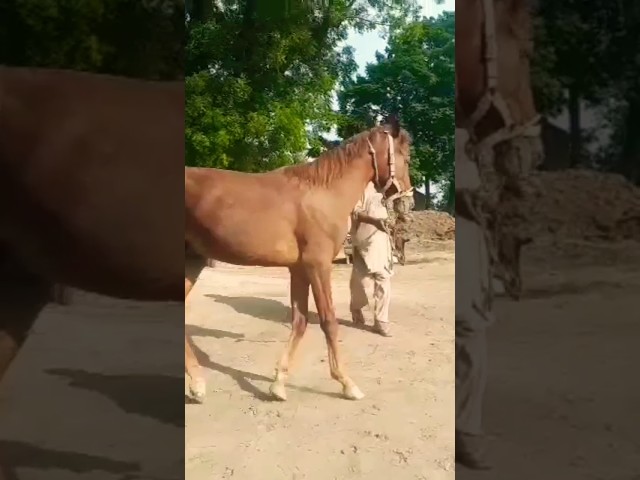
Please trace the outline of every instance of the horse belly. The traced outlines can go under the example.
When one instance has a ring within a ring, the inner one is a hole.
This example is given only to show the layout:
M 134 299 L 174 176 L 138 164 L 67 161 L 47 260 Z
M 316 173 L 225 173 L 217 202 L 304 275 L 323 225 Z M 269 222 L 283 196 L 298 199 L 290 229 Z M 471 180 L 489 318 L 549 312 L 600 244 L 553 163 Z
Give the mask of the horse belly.
M 288 266 L 297 262 L 299 257 L 299 248 L 295 236 L 291 233 L 287 233 L 273 226 L 256 231 L 250 228 L 243 231 L 239 229 L 220 229 L 220 233 L 213 233 L 206 243 L 206 250 L 209 256 L 217 260 L 238 265 L 277 266 Z

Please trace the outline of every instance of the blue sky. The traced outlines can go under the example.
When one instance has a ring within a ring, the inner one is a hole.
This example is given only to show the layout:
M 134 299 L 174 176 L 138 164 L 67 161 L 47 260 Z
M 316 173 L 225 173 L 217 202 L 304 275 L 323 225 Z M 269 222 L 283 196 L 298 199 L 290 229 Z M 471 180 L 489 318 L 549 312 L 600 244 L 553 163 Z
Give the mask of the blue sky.
M 364 73 L 364 69 L 367 63 L 371 63 L 375 61 L 375 55 L 376 51 L 384 52 L 386 45 L 386 40 L 380 37 L 380 32 L 376 31 L 370 31 L 362 34 L 352 31 L 345 43 L 352 46 L 355 50 L 355 59 L 359 67 L 359 73 Z M 419 0 L 422 10 L 423 15 L 429 17 L 436 17 L 444 11 L 455 11 L 455 0 L 447 0 L 441 5 L 437 5 L 434 0 Z
M 359 68 L 359 73 L 364 74 L 366 64 L 375 62 L 375 55 L 376 51 L 384 52 L 387 42 L 380 35 L 380 31 L 370 31 L 362 34 L 352 31 L 344 44 L 351 45 L 354 49 L 354 56 Z M 422 10 L 423 15 L 429 17 L 436 17 L 444 11 L 455 11 L 455 0 L 446 0 L 440 6 L 433 0 L 419 0 Z M 440 192 L 436 185 L 432 185 L 431 190 L 434 196 L 439 196 Z M 337 139 L 334 129 L 327 136 L 328 138 Z M 417 189 L 424 192 L 424 187 Z M 335 102 L 334 107 L 339 107 Z
M 366 64 L 375 62 L 375 55 L 377 51 L 384 52 L 387 42 L 381 35 L 380 30 L 374 30 L 360 34 L 352 30 L 344 44 L 354 47 L 354 56 L 359 69 L 359 74 L 364 74 L 365 70 Z M 433 0 L 419 0 L 423 15 L 429 17 L 436 17 L 445 11 L 455 11 L 455 0 L 445 0 L 440 6 Z M 335 132 L 331 131 L 328 137 L 336 139 Z M 338 109 L 337 100 L 334 98 L 334 108 Z

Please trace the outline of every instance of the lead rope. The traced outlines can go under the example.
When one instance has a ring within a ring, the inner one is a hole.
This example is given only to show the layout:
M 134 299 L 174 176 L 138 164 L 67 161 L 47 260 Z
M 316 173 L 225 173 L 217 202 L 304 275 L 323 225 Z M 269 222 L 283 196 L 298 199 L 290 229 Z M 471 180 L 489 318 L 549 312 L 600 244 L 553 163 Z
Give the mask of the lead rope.
M 369 151 L 372 157 L 375 176 L 375 185 L 378 189 L 382 189 L 381 200 L 381 204 L 386 212 L 386 207 L 384 201 L 384 193 L 395 180 L 395 156 L 393 142 L 389 134 L 389 132 L 385 131 L 389 142 L 389 158 L 390 176 L 388 181 L 384 188 L 381 188 L 379 181 L 379 171 L 377 163 L 376 153 L 370 140 L 367 140 Z M 390 271 L 393 269 L 394 262 L 393 261 L 393 245 L 391 237 L 391 233 L 385 222 L 385 232 L 387 235 L 388 247 L 388 257 L 387 259 Z
M 379 181 L 379 172 L 377 162 L 376 153 L 370 140 L 368 138 L 367 140 L 368 145 L 369 149 L 369 152 L 372 157 L 375 176 L 375 180 L 374 183 L 377 188 L 380 188 Z

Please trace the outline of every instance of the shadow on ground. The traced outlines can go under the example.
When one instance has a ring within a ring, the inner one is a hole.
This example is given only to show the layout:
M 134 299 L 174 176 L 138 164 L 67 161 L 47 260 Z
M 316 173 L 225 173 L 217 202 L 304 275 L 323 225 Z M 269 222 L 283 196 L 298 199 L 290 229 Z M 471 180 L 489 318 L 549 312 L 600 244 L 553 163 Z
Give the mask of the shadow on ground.
M 0 440 L 0 475 L 3 480 L 17 480 L 21 478 L 14 472 L 18 468 L 29 468 L 46 470 L 53 469 L 67 470 L 79 474 L 98 471 L 123 475 L 123 478 L 136 478 L 136 474 L 140 469 L 137 463 L 120 461 L 102 457 L 75 452 L 45 449 L 31 444 L 21 442 Z
M 281 302 L 276 300 L 247 296 L 227 296 L 211 293 L 204 296 L 208 298 L 211 298 L 217 302 L 227 305 L 233 309 L 238 313 L 262 319 L 279 323 L 290 323 L 290 310 L 286 305 Z
M 180 402 L 179 393 L 184 391 L 184 378 L 175 376 L 143 374 L 113 375 L 89 372 L 83 370 L 58 368 L 44 370 L 48 374 L 67 379 L 70 386 L 99 393 L 114 401 L 124 412 L 147 417 L 161 422 L 179 427 L 184 427 L 184 404 Z
M 245 335 L 240 333 L 230 332 L 223 330 L 216 329 L 203 327 L 194 325 L 186 324 L 185 327 L 185 331 L 188 336 L 195 337 L 207 337 L 219 339 L 223 339 L 226 338 L 240 340 L 245 338 Z
M 218 294 L 205 294 L 205 297 L 211 298 L 232 308 L 238 313 L 273 322 L 286 324 L 290 324 L 290 307 L 279 301 L 275 300 L 249 296 L 226 296 Z M 339 324 L 343 326 L 360 330 L 372 331 L 371 327 L 356 324 L 349 320 L 338 319 Z M 309 311 L 309 323 L 315 325 L 319 324 L 319 318 L 317 312 Z M 226 332 L 222 332 L 231 335 L 236 335 Z M 213 334 L 205 336 L 216 336 Z M 231 336 L 227 338 L 237 338 Z M 193 336 L 197 336 L 196 332 Z
M 605 293 L 623 289 L 625 286 L 623 282 L 619 281 L 608 281 L 604 280 L 585 283 L 571 282 L 561 282 L 543 285 L 532 286 L 525 289 L 522 295 L 522 299 L 530 299 L 534 300 L 551 298 L 563 295 L 580 295 L 598 292 Z
M 209 356 L 200 348 L 191 341 L 192 347 L 199 363 L 202 367 L 210 369 L 229 376 L 235 381 L 242 390 L 252 395 L 257 399 L 265 402 L 276 401 L 269 392 L 261 389 L 254 385 L 251 381 L 271 383 L 273 378 L 262 375 L 244 371 L 220 364 L 211 360 Z M 306 387 L 302 387 L 290 384 L 289 383 L 288 388 L 304 392 L 317 394 L 335 398 L 341 398 L 340 394 L 336 392 L 326 392 Z M 185 396 L 185 403 L 192 403 L 192 401 Z

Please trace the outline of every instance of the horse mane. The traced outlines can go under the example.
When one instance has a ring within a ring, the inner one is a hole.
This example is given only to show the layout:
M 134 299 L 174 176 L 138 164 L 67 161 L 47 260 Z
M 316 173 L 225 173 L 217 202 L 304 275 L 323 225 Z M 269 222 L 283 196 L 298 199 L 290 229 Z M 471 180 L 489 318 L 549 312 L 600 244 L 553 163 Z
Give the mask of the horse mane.
M 311 162 L 284 167 L 282 171 L 287 177 L 296 179 L 314 186 L 328 186 L 333 180 L 341 178 L 344 174 L 352 160 L 362 155 L 363 148 L 368 150 L 368 141 L 372 133 L 383 133 L 384 126 L 378 126 L 360 133 L 346 140 L 336 147 L 324 152 L 317 158 Z M 410 141 L 408 133 L 402 129 L 400 131 L 400 138 L 404 141 Z

